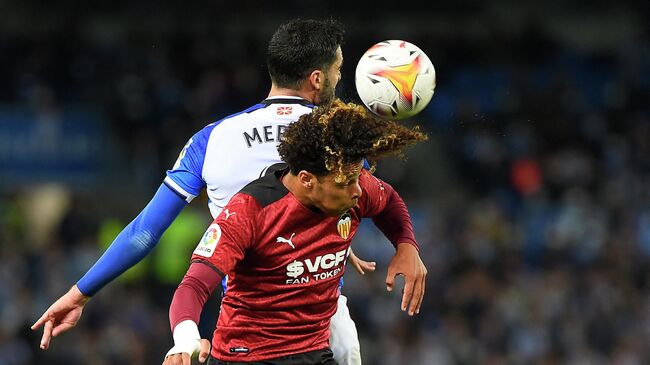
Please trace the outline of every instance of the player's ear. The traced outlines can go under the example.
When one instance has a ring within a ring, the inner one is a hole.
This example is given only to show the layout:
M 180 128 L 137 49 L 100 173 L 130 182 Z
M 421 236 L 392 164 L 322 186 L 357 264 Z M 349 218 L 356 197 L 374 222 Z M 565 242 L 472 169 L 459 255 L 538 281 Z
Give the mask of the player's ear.
M 302 186 L 306 188 L 311 189 L 316 178 L 313 174 L 304 170 L 302 170 L 298 173 L 298 177 L 300 182 Z
M 318 69 L 316 69 L 311 72 L 309 76 L 309 83 L 312 89 L 319 91 L 323 88 L 324 81 L 325 76 L 322 70 Z

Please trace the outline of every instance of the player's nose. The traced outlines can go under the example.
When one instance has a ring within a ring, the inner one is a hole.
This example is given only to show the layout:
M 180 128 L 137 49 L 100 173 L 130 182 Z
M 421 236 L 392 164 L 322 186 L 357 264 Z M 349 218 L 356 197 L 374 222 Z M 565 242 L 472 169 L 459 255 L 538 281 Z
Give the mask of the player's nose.
M 353 199 L 359 199 L 362 195 L 362 191 L 360 186 L 358 183 L 350 184 L 352 200 Z

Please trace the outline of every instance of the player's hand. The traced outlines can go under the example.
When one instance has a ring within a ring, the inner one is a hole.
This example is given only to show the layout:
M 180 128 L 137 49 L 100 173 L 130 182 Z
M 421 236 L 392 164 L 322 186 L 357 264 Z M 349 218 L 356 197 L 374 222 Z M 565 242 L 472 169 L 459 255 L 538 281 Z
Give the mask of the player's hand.
M 425 289 L 425 282 L 427 270 L 420 258 L 417 250 L 413 245 L 406 243 L 400 243 L 397 247 L 397 252 L 393 257 L 389 265 L 386 280 L 387 289 L 390 293 L 393 289 L 395 277 L 403 274 L 405 282 L 401 306 L 402 312 L 408 308 L 408 314 L 412 316 L 418 313 L 423 300 Z
M 197 353 L 199 354 L 198 358 L 200 363 L 204 363 L 207 359 L 210 353 L 210 342 L 204 338 L 199 341 L 194 341 L 185 345 L 175 345 L 167 354 L 162 364 L 165 365 L 191 365 L 191 357 Z
M 359 274 L 364 275 L 366 271 L 370 272 L 374 272 L 376 268 L 376 262 L 371 262 L 365 261 L 357 257 L 352 250 L 350 250 L 349 259 L 350 262 Z
M 40 344 L 40 348 L 44 350 L 48 349 L 52 337 L 55 337 L 64 332 L 70 329 L 76 325 L 80 318 L 85 305 L 90 298 L 81 293 L 75 284 L 70 290 L 50 306 L 43 314 L 31 327 L 32 331 L 44 326 L 44 332 Z

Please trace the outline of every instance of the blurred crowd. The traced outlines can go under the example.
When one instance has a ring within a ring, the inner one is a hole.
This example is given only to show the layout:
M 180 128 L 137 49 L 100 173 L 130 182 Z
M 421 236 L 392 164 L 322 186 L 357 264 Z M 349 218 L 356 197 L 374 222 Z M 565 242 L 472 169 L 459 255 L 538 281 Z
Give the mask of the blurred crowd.
M 438 73 L 438 86 L 430 106 L 410 123 L 419 123 L 432 139 L 408 153 L 407 162 L 390 160 L 380 163 L 377 174 L 395 186 L 409 204 L 424 261 L 428 268 L 427 291 L 420 315 L 412 318 L 399 310 L 399 293 L 385 293 L 384 277 L 393 249 L 372 225 L 363 225 L 352 246 L 361 258 L 378 261 L 378 271 L 361 276 L 349 266 L 343 289 L 360 334 L 365 365 L 412 364 L 640 365 L 650 363 L 650 125 L 650 47 L 648 31 L 612 44 L 578 48 L 536 26 L 524 26 L 520 32 L 436 36 L 435 29 L 425 34 L 368 22 L 377 28 L 378 40 L 350 24 L 344 50 L 345 62 L 339 96 L 357 101 L 353 86 L 355 61 L 371 44 L 395 34 L 414 42 L 430 56 Z M 114 159 L 99 174 L 99 181 L 80 183 L 43 180 L 0 186 L 0 365 L 39 364 L 158 364 L 172 343 L 167 317 L 171 295 L 188 262 L 169 259 L 187 256 L 210 220 L 204 197 L 199 197 L 150 258 L 92 298 L 78 327 L 56 339 L 46 353 L 38 350 L 39 335 L 28 328 L 47 307 L 81 277 L 115 235 L 147 203 L 188 138 L 204 125 L 264 99 L 270 85 L 264 63 L 264 47 L 279 19 L 261 33 L 228 29 L 171 33 L 122 33 L 114 29 L 103 37 L 84 36 L 67 29 L 31 37 L 0 35 L 0 110 L 26 110 L 53 125 L 68 108 L 83 106 L 104 123 Z M 214 297 L 207 306 L 202 332 L 209 335 L 217 301 Z

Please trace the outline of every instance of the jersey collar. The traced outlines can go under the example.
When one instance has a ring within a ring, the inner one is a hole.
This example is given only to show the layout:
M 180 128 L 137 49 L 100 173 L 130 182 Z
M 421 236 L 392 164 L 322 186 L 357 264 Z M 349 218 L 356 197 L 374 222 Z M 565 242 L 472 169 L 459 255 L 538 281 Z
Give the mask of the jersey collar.
M 307 100 L 300 97 L 292 96 L 276 96 L 270 97 L 260 103 L 267 106 L 273 104 L 298 104 L 306 106 L 313 107 L 313 104 Z

